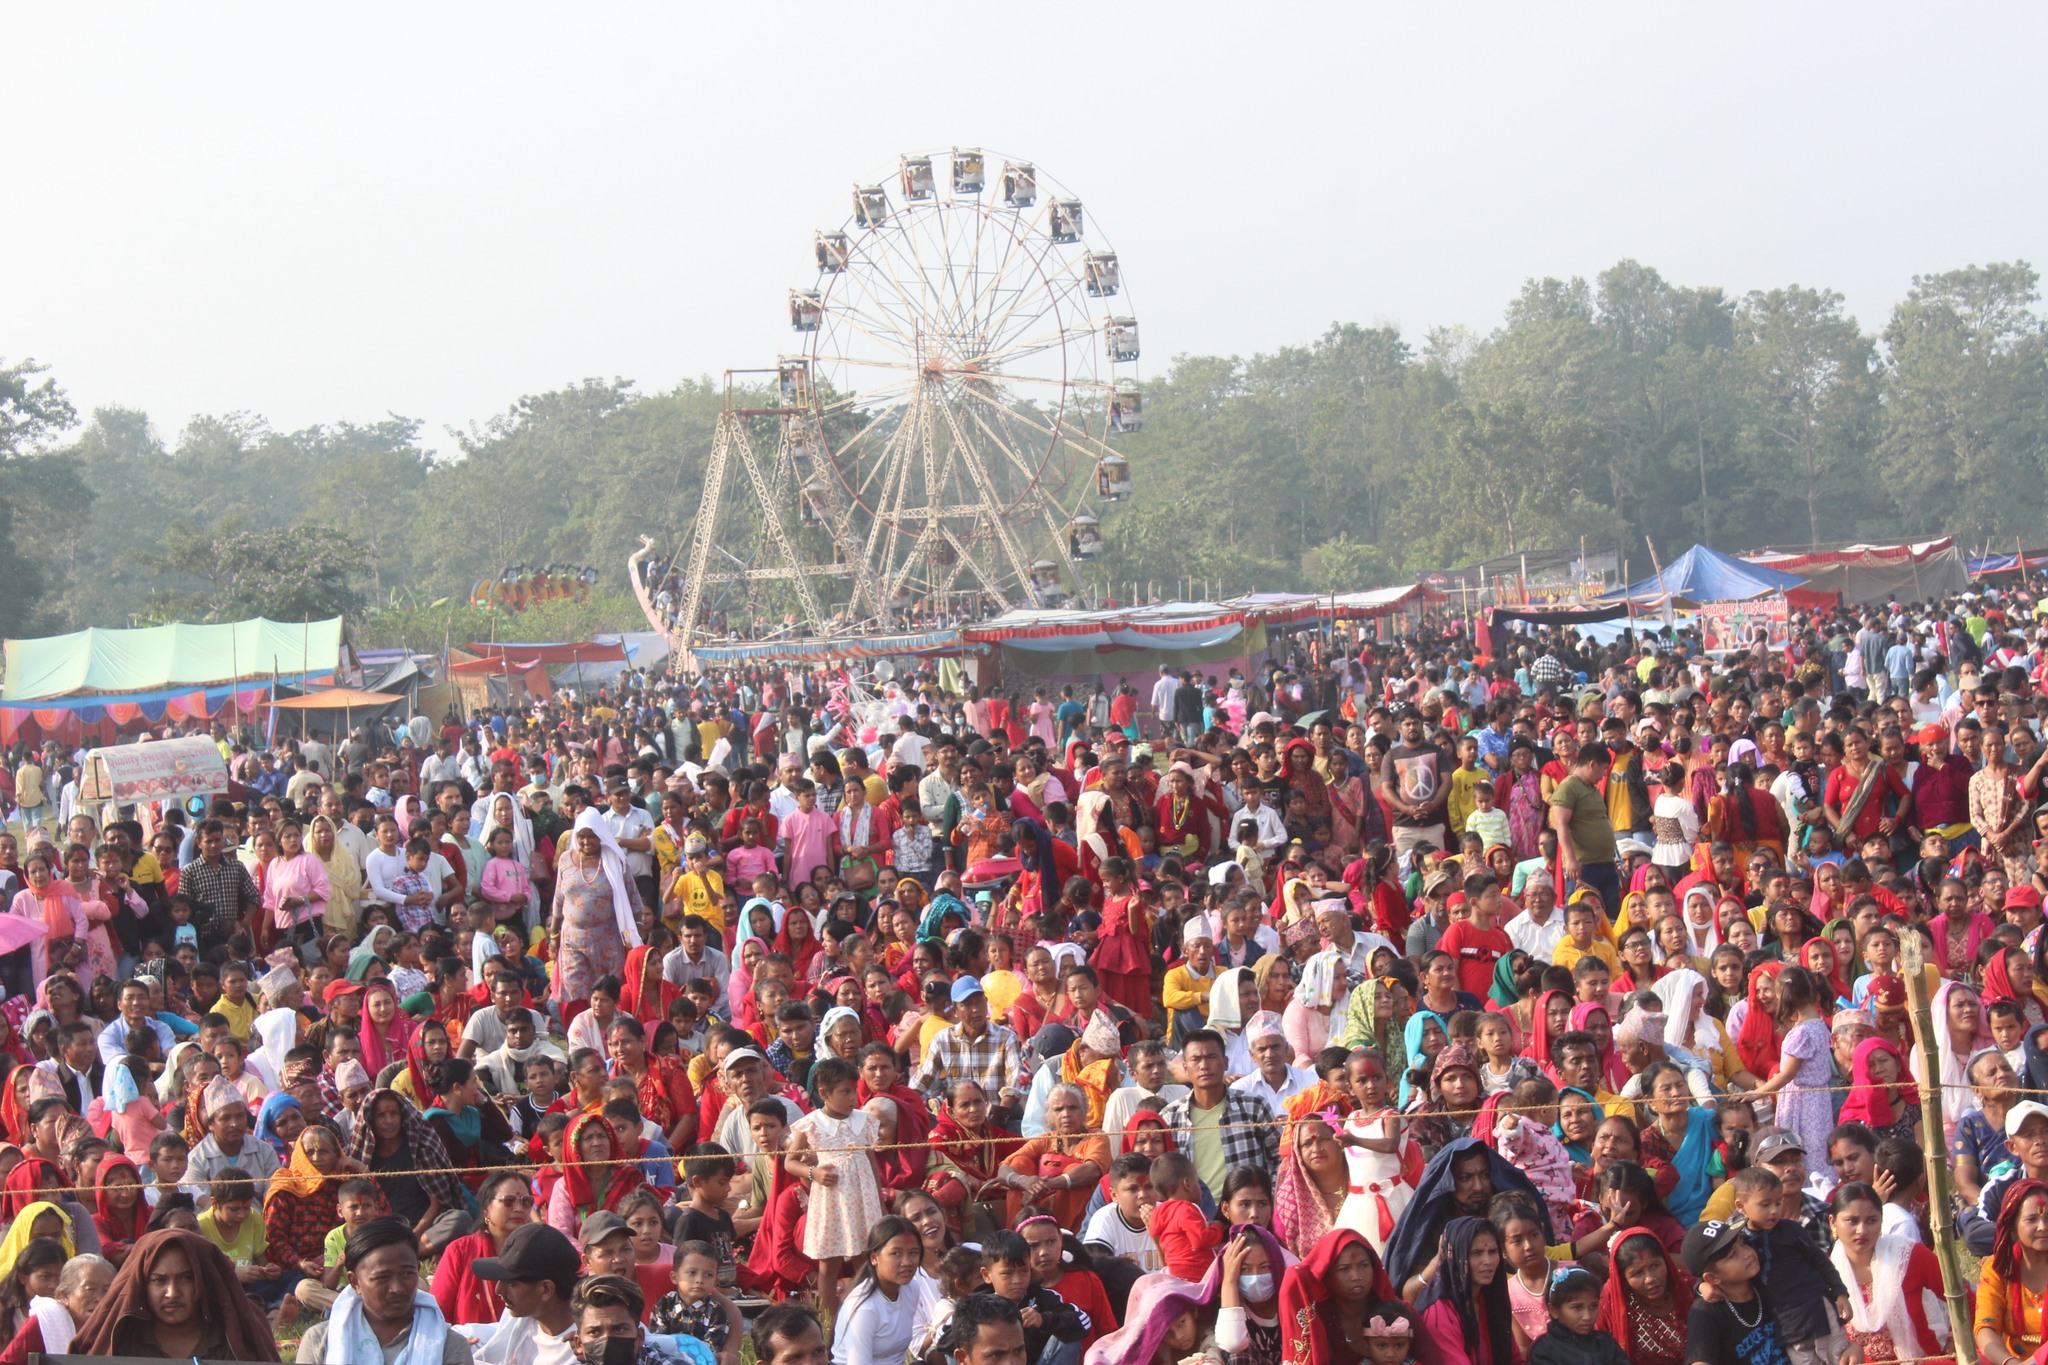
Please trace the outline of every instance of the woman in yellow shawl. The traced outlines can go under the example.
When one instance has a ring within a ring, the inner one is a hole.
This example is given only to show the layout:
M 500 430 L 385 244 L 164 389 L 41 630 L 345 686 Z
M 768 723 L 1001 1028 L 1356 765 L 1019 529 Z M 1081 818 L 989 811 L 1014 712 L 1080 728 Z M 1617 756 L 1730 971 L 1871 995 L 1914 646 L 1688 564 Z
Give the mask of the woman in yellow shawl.
M 40 1236 L 60 1241 L 67 1259 L 76 1255 L 71 1229 L 71 1219 L 54 1202 L 40 1201 L 26 1206 L 11 1224 L 4 1239 L 0 1239 L 0 1328 L 7 1332 L 10 1340 L 18 1333 L 27 1317 L 29 1302 L 33 1294 L 17 1270 L 23 1252 L 34 1239 Z
M 323 914 L 323 924 L 328 932 L 345 934 L 354 939 L 364 887 L 363 873 L 346 847 L 338 841 L 336 824 L 325 815 L 318 815 L 310 822 L 309 849 L 325 869 L 330 888 L 330 895 Z

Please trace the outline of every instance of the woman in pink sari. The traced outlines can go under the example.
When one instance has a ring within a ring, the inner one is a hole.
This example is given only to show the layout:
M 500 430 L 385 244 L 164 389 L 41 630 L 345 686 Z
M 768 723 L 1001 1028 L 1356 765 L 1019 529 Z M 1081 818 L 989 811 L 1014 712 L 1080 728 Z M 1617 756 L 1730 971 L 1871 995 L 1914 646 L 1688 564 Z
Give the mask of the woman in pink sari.
M 89 922 L 82 902 L 68 881 L 58 876 L 49 852 L 39 848 L 25 860 L 23 868 L 28 886 L 15 894 L 10 912 L 37 927 L 27 936 L 34 979 L 41 982 L 54 968 L 69 968 L 81 972 L 81 985 L 89 991 L 91 982 L 83 976 Z
M 388 981 L 380 979 L 366 983 L 363 991 L 359 1032 L 363 1064 L 374 1081 L 386 1065 L 406 1061 L 413 1030 L 410 1022 L 399 1010 L 396 990 Z
M 1575 1031 L 1583 1031 L 1592 1035 L 1597 1048 L 1601 1073 L 1617 1093 L 1626 1083 L 1630 1074 L 1614 1043 L 1611 1016 L 1607 1006 L 1597 1002 L 1583 1002 L 1575 1005 L 1569 1017 L 1570 1028 Z

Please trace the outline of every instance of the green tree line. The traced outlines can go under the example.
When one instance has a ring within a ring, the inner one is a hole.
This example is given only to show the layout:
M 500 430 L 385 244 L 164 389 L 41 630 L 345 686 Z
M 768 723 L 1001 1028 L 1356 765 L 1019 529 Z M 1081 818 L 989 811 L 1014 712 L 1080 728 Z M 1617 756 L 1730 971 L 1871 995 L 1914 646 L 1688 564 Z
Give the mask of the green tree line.
M 1643 264 L 1623 260 L 1594 279 L 1531 279 L 1490 333 L 1444 328 L 1412 342 L 1394 328 L 1338 324 L 1307 344 L 1249 357 L 1181 356 L 1145 386 L 1145 429 L 1116 441 L 1132 461 L 1134 495 L 1105 514 L 1106 557 L 1083 570 L 1092 583 L 1205 581 L 1223 591 L 1361 588 L 1480 558 L 1588 542 L 1635 552 L 1647 538 L 1668 555 L 1697 539 L 1725 549 L 1953 534 L 1970 543 L 2041 543 L 2048 486 L 2048 341 L 2036 271 L 2019 261 L 1919 276 L 1874 335 L 1846 313 L 1840 293 L 1800 285 L 1743 294 L 1673 283 Z M 515 562 L 596 565 L 605 606 L 553 624 L 638 623 L 626 603 L 625 562 L 643 534 L 677 547 L 694 513 L 723 391 L 707 378 L 648 395 L 626 380 L 587 380 L 519 401 L 456 436 L 452 456 L 430 457 L 417 419 L 395 416 L 281 432 L 251 413 L 199 416 L 168 442 L 142 411 L 103 407 L 81 421 L 56 380 L 31 362 L 0 363 L 0 570 L 12 589 L 0 603 L 4 633 L 264 612 L 282 618 L 342 611 L 413 636 L 466 600 L 475 582 Z

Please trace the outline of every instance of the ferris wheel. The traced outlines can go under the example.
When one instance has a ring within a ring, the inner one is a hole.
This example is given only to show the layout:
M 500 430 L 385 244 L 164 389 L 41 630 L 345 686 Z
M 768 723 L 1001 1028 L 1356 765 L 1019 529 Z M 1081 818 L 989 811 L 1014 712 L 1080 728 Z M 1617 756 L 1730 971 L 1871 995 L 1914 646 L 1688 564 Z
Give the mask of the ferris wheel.
M 818 635 L 849 634 L 1065 601 L 1078 583 L 1075 564 L 1101 555 L 1100 521 L 1090 508 L 1129 495 L 1129 464 L 1112 442 L 1142 426 L 1138 324 L 1130 309 L 1119 260 L 1078 198 L 1029 162 L 971 148 L 903 155 L 890 177 L 854 184 L 847 219 L 814 235 L 804 280 L 787 295 L 788 323 L 804 348 L 775 367 L 775 408 L 728 409 L 713 450 L 691 548 L 679 569 L 673 625 L 685 637 L 701 633 L 720 584 L 794 579 L 791 613 Z M 737 544 L 721 543 L 719 507 L 732 454 L 743 464 L 755 492 Z M 772 464 L 755 457 L 743 418 L 778 417 L 781 440 Z

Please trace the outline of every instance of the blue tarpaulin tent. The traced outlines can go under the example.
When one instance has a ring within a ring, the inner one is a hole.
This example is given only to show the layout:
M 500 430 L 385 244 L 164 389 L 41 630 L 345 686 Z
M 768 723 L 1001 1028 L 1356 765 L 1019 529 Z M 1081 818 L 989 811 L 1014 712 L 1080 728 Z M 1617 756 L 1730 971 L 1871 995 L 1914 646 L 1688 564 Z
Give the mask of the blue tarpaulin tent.
M 1662 574 L 1649 576 L 1621 590 L 1595 599 L 1598 605 L 1632 604 L 1637 608 L 1662 608 L 1668 601 L 1674 605 L 1751 600 L 1801 586 L 1807 581 L 1798 575 L 1759 566 L 1696 544 L 1663 568 Z

